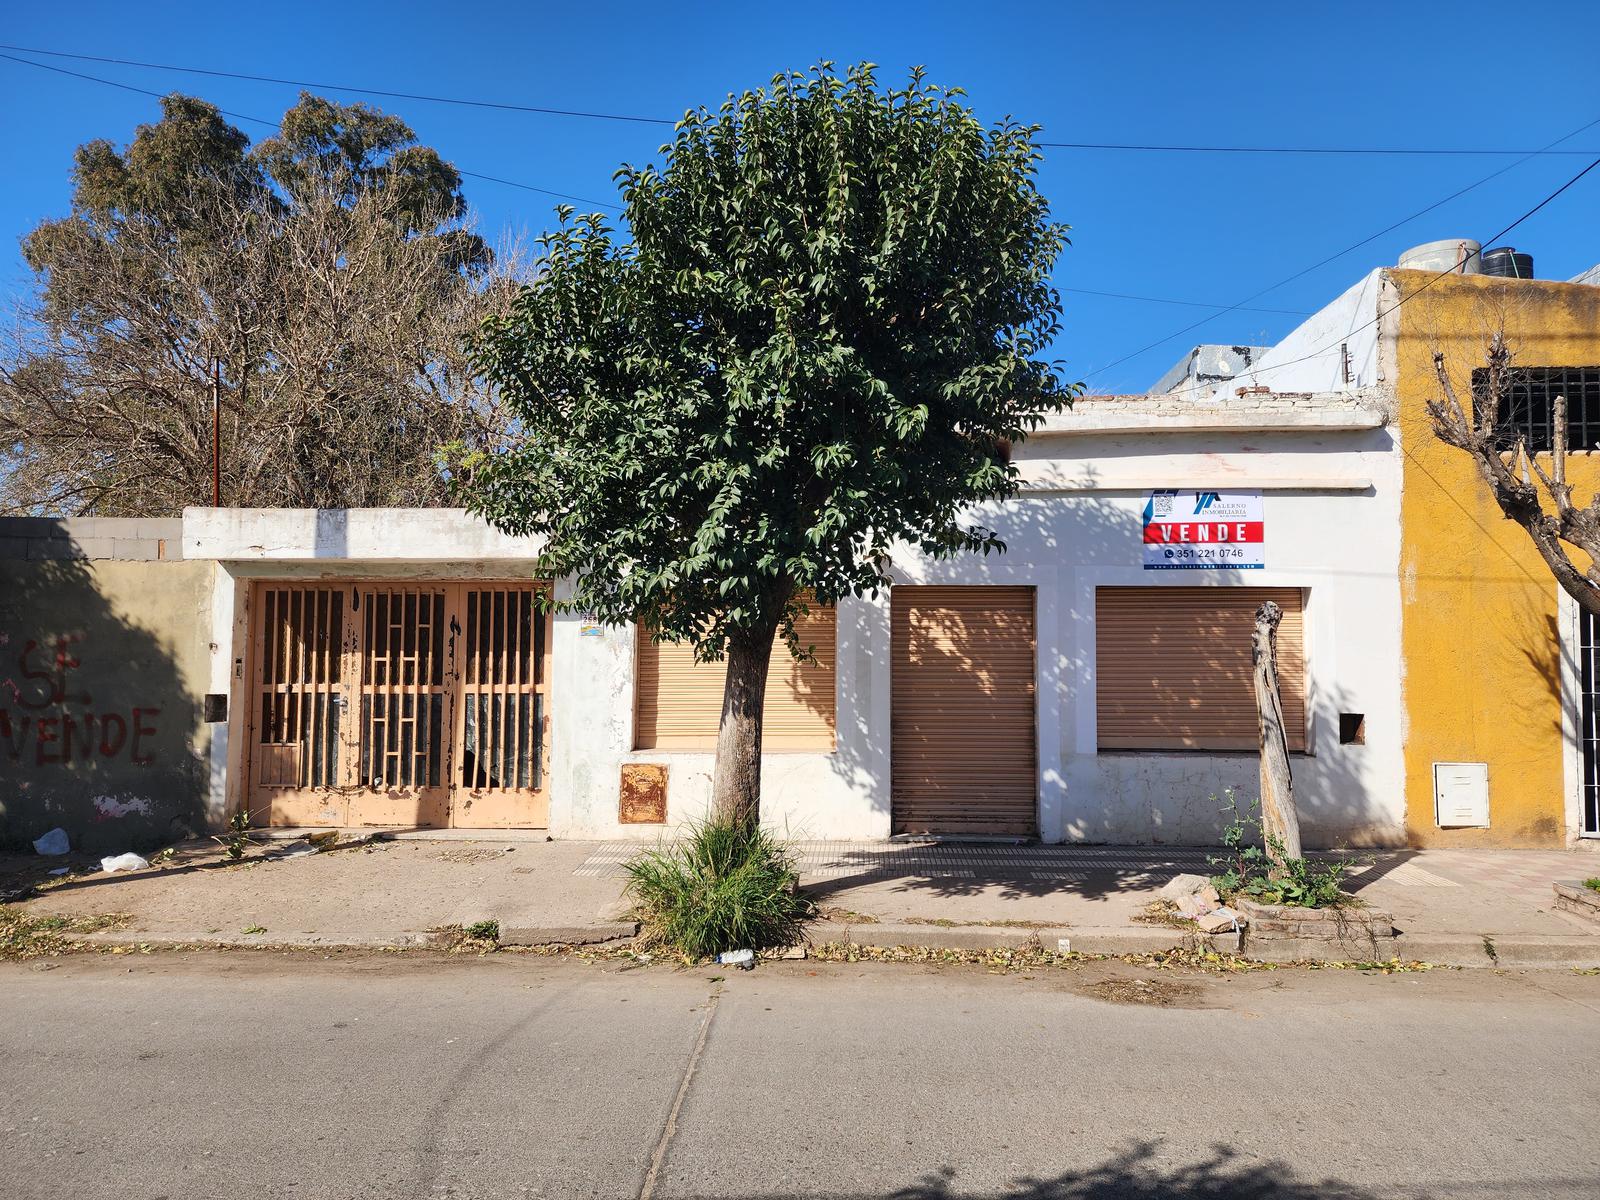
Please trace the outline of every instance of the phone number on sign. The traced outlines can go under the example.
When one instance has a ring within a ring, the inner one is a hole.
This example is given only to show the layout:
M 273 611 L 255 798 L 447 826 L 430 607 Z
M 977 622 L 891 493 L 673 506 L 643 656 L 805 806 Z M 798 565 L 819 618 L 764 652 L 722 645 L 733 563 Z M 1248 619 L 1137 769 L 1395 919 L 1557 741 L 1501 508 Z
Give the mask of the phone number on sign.
M 1223 566 L 1246 568 L 1262 566 L 1260 546 L 1213 545 L 1204 546 L 1186 545 L 1146 546 L 1145 564 L 1146 568 Z

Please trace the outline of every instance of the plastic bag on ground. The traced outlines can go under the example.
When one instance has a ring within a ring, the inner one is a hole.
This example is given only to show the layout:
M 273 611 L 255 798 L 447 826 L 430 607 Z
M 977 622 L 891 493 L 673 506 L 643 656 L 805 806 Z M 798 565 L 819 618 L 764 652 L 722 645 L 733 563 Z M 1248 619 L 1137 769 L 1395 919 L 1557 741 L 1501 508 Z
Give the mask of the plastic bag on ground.
M 44 834 L 33 842 L 36 853 L 45 856 L 57 856 L 64 855 L 70 852 L 70 844 L 68 835 L 64 829 L 57 827 Z
M 116 856 L 106 857 L 101 860 L 101 868 L 103 872 L 110 873 L 139 870 L 150 866 L 149 862 L 141 856 L 131 852 Z

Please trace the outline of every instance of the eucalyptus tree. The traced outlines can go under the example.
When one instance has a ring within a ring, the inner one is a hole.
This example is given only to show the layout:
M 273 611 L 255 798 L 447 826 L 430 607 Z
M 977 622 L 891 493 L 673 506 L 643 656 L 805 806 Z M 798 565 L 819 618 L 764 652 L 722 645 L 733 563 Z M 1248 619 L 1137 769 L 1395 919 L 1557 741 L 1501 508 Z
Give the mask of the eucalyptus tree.
M 657 638 L 693 643 L 698 658 L 728 663 L 713 788 L 716 813 L 744 826 L 758 821 L 763 700 L 770 658 L 779 635 L 802 657 L 793 623 L 808 602 L 826 605 L 888 587 L 890 549 L 901 544 L 932 558 L 1004 550 L 999 537 L 970 518 L 973 505 L 1013 495 L 1019 479 L 1008 450 L 1075 393 L 1046 356 L 1059 327 L 1060 302 L 1050 274 L 1067 237 L 1037 186 L 1036 126 L 980 123 L 958 90 L 932 86 L 917 69 L 903 87 L 882 89 L 867 63 L 838 74 L 826 63 L 684 115 L 657 165 L 620 169 L 627 233 L 563 207 L 558 227 L 540 240 L 534 281 L 481 332 L 478 361 L 510 411 L 517 437 L 497 453 L 465 457 L 460 478 L 469 506 L 505 531 L 543 536 L 548 568 L 571 579 L 570 604 L 611 623 L 639 622 Z
M 0 510 L 160 516 L 212 500 L 213 424 L 220 425 L 223 499 L 231 504 L 313 506 L 435 504 L 445 499 L 446 481 L 433 465 L 436 445 L 451 438 L 482 446 L 498 429 L 497 416 L 469 367 L 463 344 L 487 312 L 510 294 L 509 273 L 470 227 L 458 173 L 393 114 L 305 95 L 284 116 L 279 133 L 254 144 L 204 100 L 174 94 L 163 99 L 161 120 L 140 127 L 125 148 L 97 139 L 76 151 L 71 214 L 42 222 L 22 242 L 37 283 L 0 345 Z

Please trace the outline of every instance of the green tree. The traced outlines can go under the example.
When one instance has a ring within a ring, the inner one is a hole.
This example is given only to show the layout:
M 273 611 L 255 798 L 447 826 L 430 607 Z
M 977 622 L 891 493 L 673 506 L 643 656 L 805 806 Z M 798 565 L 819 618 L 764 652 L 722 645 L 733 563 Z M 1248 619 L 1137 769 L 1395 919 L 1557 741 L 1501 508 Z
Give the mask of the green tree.
M 1035 126 L 981 124 L 955 91 L 932 86 L 915 70 L 905 89 L 880 91 L 870 64 L 840 75 L 827 64 L 684 116 L 661 166 L 619 171 L 631 240 L 621 242 L 601 216 L 570 217 L 542 239 L 538 273 L 506 314 L 485 323 L 479 360 L 511 411 L 518 436 L 504 451 L 464 462 L 463 489 L 471 508 L 510 533 L 542 535 L 549 568 L 573 581 L 571 603 L 609 623 L 639 622 L 661 639 L 692 641 L 701 659 L 728 661 L 713 790 L 718 815 L 746 825 L 758 820 L 762 704 L 772 644 L 780 631 L 801 656 L 792 628 L 807 589 L 823 604 L 885 588 L 889 548 L 903 542 L 934 558 L 1004 549 L 997 536 L 963 517 L 972 504 L 1012 495 L 1018 482 L 1008 449 L 1074 393 L 1043 357 L 1058 328 L 1060 303 L 1049 277 L 1067 237 L 1036 186 Z
M 72 214 L 41 223 L 22 243 L 38 284 L 16 329 L 0 347 L 0 509 L 156 516 L 211 502 L 213 383 L 220 378 L 225 502 L 243 505 L 383 505 L 439 503 L 447 487 L 432 461 L 438 442 L 455 439 L 482 447 L 498 430 L 498 418 L 467 362 L 463 343 L 485 315 L 510 297 L 515 263 L 499 263 L 469 226 L 458 173 L 396 117 L 364 105 L 341 105 L 306 93 L 285 115 L 279 133 L 254 145 L 204 100 L 174 94 L 163 99 L 161 120 L 140 127 L 126 149 L 98 139 L 76 151 Z

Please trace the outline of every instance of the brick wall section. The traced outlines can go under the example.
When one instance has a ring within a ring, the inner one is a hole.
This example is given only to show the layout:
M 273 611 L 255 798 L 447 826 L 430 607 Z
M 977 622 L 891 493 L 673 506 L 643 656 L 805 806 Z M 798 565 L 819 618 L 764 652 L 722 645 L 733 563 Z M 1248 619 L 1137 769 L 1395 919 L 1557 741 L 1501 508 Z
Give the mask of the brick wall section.
M 182 518 L 122 518 L 78 517 L 74 518 L 0 517 L 0 560 L 40 560 L 149 561 L 173 560 L 182 558 Z

